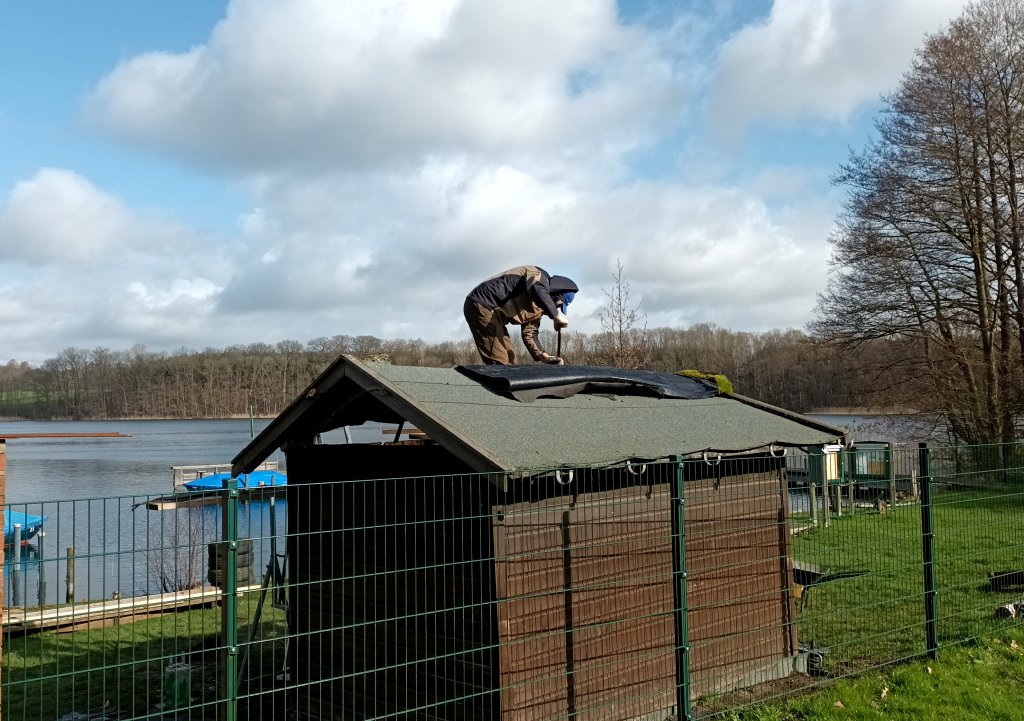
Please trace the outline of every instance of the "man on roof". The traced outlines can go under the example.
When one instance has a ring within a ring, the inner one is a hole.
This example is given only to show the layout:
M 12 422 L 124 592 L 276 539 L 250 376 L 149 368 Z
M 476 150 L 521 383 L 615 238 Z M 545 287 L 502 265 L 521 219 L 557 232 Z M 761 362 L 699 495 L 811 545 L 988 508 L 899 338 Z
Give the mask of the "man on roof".
M 539 345 L 538 338 L 541 319 L 546 315 L 553 320 L 555 330 L 559 331 L 569 325 L 565 313 L 579 287 L 570 279 L 562 276 L 551 276 L 538 266 L 524 265 L 507 270 L 477 285 L 468 295 L 464 304 L 464 315 L 471 331 L 480 356 L 484 363 L 510 365 L 515 363 L 515 355 L 506 327 L 510 323 L 520 325 L 523 343 L 535 361 L 559 365 L 564 364 L 564 360 L 548 353 Z

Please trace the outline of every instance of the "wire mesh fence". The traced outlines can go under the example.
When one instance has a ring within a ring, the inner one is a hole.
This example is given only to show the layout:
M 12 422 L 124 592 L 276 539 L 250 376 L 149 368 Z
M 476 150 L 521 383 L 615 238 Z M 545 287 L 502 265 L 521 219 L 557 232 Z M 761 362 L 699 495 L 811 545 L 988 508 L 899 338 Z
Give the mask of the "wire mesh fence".
M 203 495 L 66 500 L 5 506 L 5 558 L 0 711 L 5 719 L 247 718 L 292 719 L 622 719 L 709 718 L 987 635 L 1021 619 L 1024 570 L 1021 554 L 1024 456 L 1017 445 L 897 449 L 885 444 L 864 444 L 829 457 L 780 452 L 732 457 L 714 455 L 601 469 L 554 470 L 515 474 L 397 475 L 349 480 L 328 467 L 292 469 L 288 487 L 249 493 L 234 488 Z

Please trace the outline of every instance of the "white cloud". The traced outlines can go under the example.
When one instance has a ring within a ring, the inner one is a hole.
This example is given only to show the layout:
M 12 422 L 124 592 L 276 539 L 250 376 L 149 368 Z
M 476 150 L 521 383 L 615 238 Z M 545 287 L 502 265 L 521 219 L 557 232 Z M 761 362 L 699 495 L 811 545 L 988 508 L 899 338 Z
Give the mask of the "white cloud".
M 967 0 L 775 0 L 766 21 L 743 27 L 721 47 L 709 101 L 711 125 L 726 135 L 758 122 L 793 123 L 809 119 L 845 122 L 858 107 L 876 102 L 882 92 L 893 89 L 901 74 L 908 69 L 915 49 L 922 45 L 925 33 L 938 31 L 967 4 Z
M 616 259 L 622 263 L 634 294 L 648 316 L 648 326 L 684 326 L 701 321 L 741 330 L 804 325 L 814 304 L 815 294 L 823 286 L 826 248 L 823 242 L 830 230 L 835 206 L 830 202 L 809 201 L 774 209 L 746 190 L 727 186 L 686 187 L 665 183 L 637 186 L 606 197 L 594 198 L 586 216 L 595 241 L 586 270 L 587 294 L 605 303 L 601 288 L 612 289 L 611 275 Z M 597 322 L 591 313 L 590 328 Z
M 33 178 L 17 183 L 0 209 L 0 252 L 7 261 L 19 261 L 31 264 L 68 264 L 91 265 L 107 262 L 110 254 L 118 249 L 126 240 L 129 212 L 120 200 L 99 190 L 85 178 L 68 170 L 48 168 L 38 171 Z
M 158 344 L 166 348 L 184 344 L 191 334 L 200 334 L 210 315 L 209 306 L 220 290 L 220 280 L 230 267 L 221 244 L 160 216 L 128 207 L 120 199 L 70 170 L 49 168 L 16 185 L 0 210 L 0 245 L 3 273 L 0 282 L 0 314 L 5 318 L 5 345 L 24 349 L 18 358 L 36 362 L 68 345 L 129 347 L 137 342 Z M 209 338 L 213 342 L 217 331 L 210 329 Z
M 463 2 L 298 0 L 285 3 L 262 0 L 232 0 L 227 15 L 203 45 L 181 54 L 147 53 L 124 61 L 98 83 L 87 104 L 87 116 L 114 135 L 190 158 L 192 162 L 223 170 L 301 169 L 305 171 L 415 163 L 433 153 L 534 154 L 549 158 L 580 153 L 578 149 L 640 143 L 645 128 L 659 125 L 679 112 L 680 91 L 663 59 L 651 49 L 644 32 L 618 24 L 613 0 L 505 0 L 485 3 Z

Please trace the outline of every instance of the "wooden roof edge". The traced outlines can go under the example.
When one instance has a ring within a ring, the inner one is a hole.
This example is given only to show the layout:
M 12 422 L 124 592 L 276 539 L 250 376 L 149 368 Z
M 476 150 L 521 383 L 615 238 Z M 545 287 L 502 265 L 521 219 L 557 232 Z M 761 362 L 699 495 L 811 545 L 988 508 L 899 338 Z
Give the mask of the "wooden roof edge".
M 747 405 L 801 424 L 819 431 L 827 433 L 839 439 L 845 446 L 846 442 L 846 432 L 842 429 L 817 421 L 806 416 L 784 408 L 766 403 L 743 395 L 732 393 L 725 396 Z
M 342 354 L 333 362 L 262 431 L 232 460 L 231 472 L 233 476 L 250 472 L 281 446 L 288 431 L 295 422 L 319 403 L 326 393 L 346 377 L 346 364 L 354 359 Z
M 422 407 L 399 387 L 354 357 L 342 354 L 232 460 L 232 475 L 250 472 L 286 441 L 290 430 L 301 418 L 314 409 L 338 383 L 347 378 L 364 390 L 370 393 L 385 406 L 415 425 L 476 472 L 509 472 L 507 465 L 470 439 L 446 426 L 444 422 Z M 499 486 L 504 482 L 499 479 L 495 481 Z
M 508 473 L 513 470 L 508 465 L 471 439 L 449 427 L 394 383 L 356 359 L 350 359 L 349 377 L 361 387 L 373 394 L 386 406 L 403 417 L 469 466 L 473 471 L 489 473 L 500 472 Z

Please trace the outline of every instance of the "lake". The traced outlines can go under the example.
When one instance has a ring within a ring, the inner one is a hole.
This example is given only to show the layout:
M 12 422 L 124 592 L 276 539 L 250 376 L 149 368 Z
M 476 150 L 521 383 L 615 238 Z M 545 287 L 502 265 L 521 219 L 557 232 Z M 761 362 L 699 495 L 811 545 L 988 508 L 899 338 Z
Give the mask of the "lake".
M 201 580 L 206 575 L 207 543 L 220 538 L 220 510 L 217 505 L 176 511 L 149 511 L 139 502 L 172 492 L 172 465 L 228 464 L 270 421 L 241 419 L 180 421 L 166 420 L 54 422 L 1 422 L 0 436 L 24 433 L 123 433 L 126 438 L 69 438 L 13 439 L 6 441 L 8 508 L 47 517 L 43 535 L 20 547 L 17 567 L 12 548 L 4 556 L 5 605 L 35 605 L 40 598 L 52 604 L 65 599 L 68 547 L 75 548 L 75 598 L 79 600 L 150 594 L 165 591 L 165 580 L 182 582 Z M 271 526 L 270 501 L 241 502 L 239 509 L 239 534 L 254 539 L 254 577 L 260 577 L 269 557 Z M 381 441 L 383 437 L 379 424 L 350 430 L 355 442 Z M 278 538 L 283 538 L 286 512 L 283 495 L 274 502 L 274 517 Z M 325 434 L 324 442 L 344 442 L 342 431 Z M 286 471 L 282 452 L 270 456 Z M 19 570 L 15 590 L 13 569 Z

